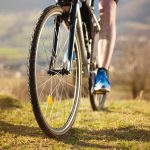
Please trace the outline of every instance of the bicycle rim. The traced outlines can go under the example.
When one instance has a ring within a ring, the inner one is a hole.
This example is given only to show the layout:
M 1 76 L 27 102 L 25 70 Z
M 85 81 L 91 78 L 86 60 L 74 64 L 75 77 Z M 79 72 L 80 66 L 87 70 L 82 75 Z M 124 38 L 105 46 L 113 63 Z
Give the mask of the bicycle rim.
M 39 125 L 44 132 L 50 137 L 55 136 L 60 136 L 64 134 L 69 130 L 73 123 L 76 115 L 79 101 L 79 92 L 80 88 L 81 72 L 80 57 L 79 48 L 76 40 L 74 51 L 75 55 L 75 59 L 73 61 L 71 73 L 68 75 L 64 75 L 59 71 L 57 73 L 53 70 L 62 70 L 66 63 L 66 59 L 67 55 L 69 40 L 69 27 L 65 23 L 63 19 L 61 21 L 58 34 L 56 54 L 56 59 L 54 63 L 53 68 L 49 68 L 51 60 L 53 55 L 54 43 L 54 34 L 56 34 L 56 18 L 61 17 L 63 12 L 60 6 L 54 6 L 46 9 L 41 16 L 38 23 L 34 33 L 30 55 L 29 66 L 29 83 L 31 99 L 32 105 L 36 119 Z M 55 75 L 48 74 L 48 69 L 55 73 Z

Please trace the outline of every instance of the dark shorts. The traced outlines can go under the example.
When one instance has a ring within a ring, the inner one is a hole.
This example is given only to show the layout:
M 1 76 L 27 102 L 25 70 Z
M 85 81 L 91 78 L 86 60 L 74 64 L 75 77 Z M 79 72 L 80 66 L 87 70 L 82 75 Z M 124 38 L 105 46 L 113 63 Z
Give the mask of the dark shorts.
M 119 0 L 115 0 L 115 1 L 117 4 Z

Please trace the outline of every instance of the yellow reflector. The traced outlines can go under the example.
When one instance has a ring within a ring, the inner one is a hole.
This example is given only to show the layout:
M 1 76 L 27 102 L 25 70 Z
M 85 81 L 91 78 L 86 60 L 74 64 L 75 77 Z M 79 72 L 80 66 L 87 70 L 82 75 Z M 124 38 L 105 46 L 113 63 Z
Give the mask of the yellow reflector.
M 47 99 L 49 105 L 52 106 L 53 105 L 53 101 L 52 96 L 49 95 Z

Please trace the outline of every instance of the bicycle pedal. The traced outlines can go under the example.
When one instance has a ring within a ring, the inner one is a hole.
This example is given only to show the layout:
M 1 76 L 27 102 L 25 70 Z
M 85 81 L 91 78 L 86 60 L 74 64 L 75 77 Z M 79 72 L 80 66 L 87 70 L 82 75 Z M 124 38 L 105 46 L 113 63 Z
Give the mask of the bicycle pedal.
M 92 93 L 97 94 L 106 94 L 108 92 L 106 91 L 98 90 L 100 91 L 95 91 Z

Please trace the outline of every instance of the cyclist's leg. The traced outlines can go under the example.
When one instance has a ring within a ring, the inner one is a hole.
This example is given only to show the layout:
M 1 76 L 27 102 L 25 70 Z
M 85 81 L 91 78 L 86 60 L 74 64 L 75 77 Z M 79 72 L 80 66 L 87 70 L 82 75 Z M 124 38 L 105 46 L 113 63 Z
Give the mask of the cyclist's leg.
M 114 0 L 100 0 L 100 11 L 101 23 L 101 27 L 100 36 L 98 44 L 98 64 L 99 68 L 106 68 L 104 69 L 108 70 L 108 67 L 109 68 L 113 52 L 115 44 L 116 36 L 116 12 L 117 8 L 116 1 Z
M 116 12 L 117 6 L 115 1 L 113 0 L 101 0 L 100 3 L 100 10 L 101 24 L 101 28 L 98 45 L 98 67 L 99 67 L 95 80 L 95 84 L 94 89 L 95 93 L 104 92 L 109 92 L 110 90 L 110 83 L 108 79 L 107 72 L 107 71 L 109 68 L 113 52 L 116 38 Z

